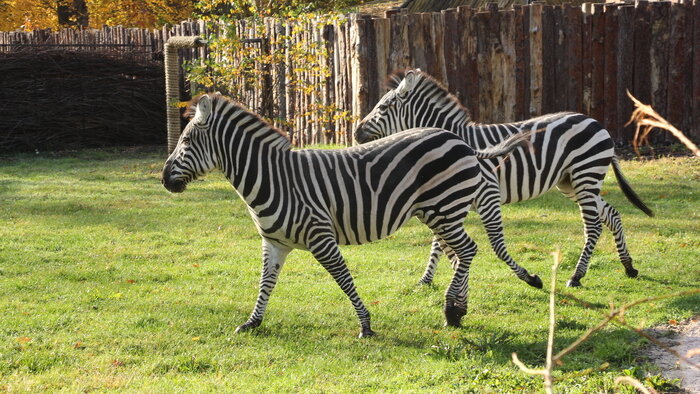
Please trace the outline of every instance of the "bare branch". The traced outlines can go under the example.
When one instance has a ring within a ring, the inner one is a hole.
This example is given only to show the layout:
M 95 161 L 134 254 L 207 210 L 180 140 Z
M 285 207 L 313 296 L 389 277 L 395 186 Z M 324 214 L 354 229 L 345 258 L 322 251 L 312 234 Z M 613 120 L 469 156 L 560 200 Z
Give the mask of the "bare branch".
M 629 376 L 620 376 L 615 379 L 615 384 L 617 385 L 625 383 L 634 387 L 640 391 L 645 394 L 659 394 L 654 389 L 648 388 L 636 379 Z

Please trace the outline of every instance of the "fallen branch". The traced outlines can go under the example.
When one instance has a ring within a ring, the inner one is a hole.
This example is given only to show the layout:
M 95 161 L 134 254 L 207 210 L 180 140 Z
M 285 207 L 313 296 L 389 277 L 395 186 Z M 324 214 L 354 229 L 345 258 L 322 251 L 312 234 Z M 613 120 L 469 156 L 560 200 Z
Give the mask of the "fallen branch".
M 633 147 L 638 156 L 640 155 L 639 148 L 640 144 L 645 144 L 650 145 L 648 141 L 648 136 L 654 128 L 658 128 L 666 130 L 672 134 L 694 153 L 695 156 L 700 157 L 700 149 L 678 129 L 672 125 L 655 111 L 650 105 L 643 104 L 628 91 L 627 94 L 634 103 L 636 108 L 633 112 L 629 121 L 624 125 L 626 126 L 634 122 L 637 126 L 633 140 Z

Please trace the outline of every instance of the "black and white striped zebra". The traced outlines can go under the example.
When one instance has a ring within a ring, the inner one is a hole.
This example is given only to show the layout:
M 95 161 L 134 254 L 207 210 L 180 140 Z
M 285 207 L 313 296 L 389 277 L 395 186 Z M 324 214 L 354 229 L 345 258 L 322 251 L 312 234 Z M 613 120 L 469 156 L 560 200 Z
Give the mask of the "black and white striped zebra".
M 352 148 L 337 150 L 291 150 L 291 143 L 285 135 L 239 105 L 220 95 L 201 95 L 195 105 L 196 111 L 163 169 L 162 182 L 170 192 L 182 192 L 190 181 L 214 169 L 221 170 L 247 205 L 259 233 L 262 237 L 263 265 L 258 298 L 250 318 L 237 331 L 255 328 L 261 323 L 267 303 L 286 257 L 292 249 L 309 250 L 350 298 L 361 323 L 361 336 L 373 335 L 370 325 L 370 315 L 356 291 L 352 277 L 338 248 L 338 244 L 362 244 L 383 238 L 394 232 L 414 215 L 440 237 L 453 258 L 455 273 L 445 295 L 445 314 L 448 325 L 457 326 L 466 312 L 469 265 L 478 248 L 464 231 L 462 225 L 481 181 L 477 157 L 494 157 L 510 152 L 526 141 L 515 138 L 484 152 L 475 152 L 461 139 L 448 131 L 433 129 L 416 129 L 399 136 Z
M 585 243 L 574 272 L 567 283 L 568 286 L 580 286 L 582 277 L 586 274 L 590 258 L 602 230 L 601 221 L 613 232 L 620 259 L 628 277 L 636 277 L 639 273 L 633 266 L 626 244 L 619 212 L 601 197 L 600 193 L 603 180 L 611 163 L 620 187 L 628 200 L 648 215 L 653 216 L 652 212 L 640 199 L 623 176 L 614 152 L 614 144 L 608 132 L 595 120 L 579 113 L 555 113 L 519 122 L 503 124 L 479 124 L 472 122 L 467 110 L 437 81 L 419 70 L 409 70 L 404 73 L 396 73 L 389 77 L 390 91 L 384 95 L 374 108 L 362 121 L 355 131 L 355 139 L 361 143 L 375 140 L 414 127 L 440 127 L 454 132 L 476 149 L 483 149 L 498 143 L 509 136 L 525 131 L 533 132 L 530 138 L 534 149 L 516 151 L 503 163 L 497 160 L 480 161 L 484 183 L 477 196 L 475 207 L 487 231 L 491 245 L 498 257 L 511 266 L 521 279 L 527 280 L 518 270 L 518 266 L 507 251 L 504 239 L 500 205 L 535 198 L 556 186 L 564 195 L 578 204 L 585 227 Z M 421 281 L 429 284 L 432 280 L 440 251 L 434 242 L 428 265 Z

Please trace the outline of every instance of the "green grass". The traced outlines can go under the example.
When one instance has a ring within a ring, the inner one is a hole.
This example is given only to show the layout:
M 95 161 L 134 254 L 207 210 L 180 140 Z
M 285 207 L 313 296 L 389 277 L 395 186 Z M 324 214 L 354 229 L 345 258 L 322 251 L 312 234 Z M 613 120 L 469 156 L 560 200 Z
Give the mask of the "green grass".
M 491 251 L 474 214 L 465 225 L 481 247 L 472 268 L 469 312 L 461 329 L 444 329 L 441 307 L 450 272 L 443 259 L 433 287 L 416 286 L 426 260 L 431 236 L 428 229 L 415 220 L 386 241 L 343 249 L 361 295 L 370 309 L 378 336 L 364 341 L 356 338 L 359 328 L 352 306 L 326 272 L 307 252 L 295 251 L 289 257 L 273 295 L 263 325 L 252 333 L 234 334 L 235 327 L 247 319 L 256 298 L 260 264 L 260 240 L 244 206 L 220 173 L 194 183 L 181 195 L 168 194 L 160 184 L 159 175 L 165 156 L 164 152 L 103 150 L 60 155 L 16 155 L 0 160 L 0 390 L 21 391 L 314 391 L 532 391 L 541 387 L 539 379 L 521 374 L 509 360 L 514 350 L 530 367 L 543 365 L 546 339 L 548 294 L 519 282 Z M 649 219 L 626 201 L 609 173 L 604 197 L 622 212 L 629 245 L 641 277 L 635 281 L 625 277 L 610 232 L 603 233 L 583 287 L 572 292 L 597 306 L 590 310 L 562 299 L 558 304 L 557 350 L 564 347 L 596 322 L 611 302 L 617 305 L 640 298 L 697 288 L 700 281 L 699 249 L 700 161 L 692 158 L 668 158 L 651 161 L 623 161 L 623 167 L 633 186 L 658 216 Z M 503 207 L 509 249 L 518 262 L 550 283 L 551 250 L 561 248 L 564 259 L 557 282 L 563 287 L 584 242 L 577 207 L 555 192 L 536 200 Z M 645 343 L 628 330 L 612 325 L 596 335 L 557 369 L 560 377 L 609 361 L 608 370 L 557 383 L 561 392 L 597 392 L 613 390 L 613 377 L 624 374 L 658 374 L 637 352 Z M 690 296 L 640 305 L 625 316 L 634 326 L 647 327 L 673 319 L 680 320 L 700 312 L 700 296 Z

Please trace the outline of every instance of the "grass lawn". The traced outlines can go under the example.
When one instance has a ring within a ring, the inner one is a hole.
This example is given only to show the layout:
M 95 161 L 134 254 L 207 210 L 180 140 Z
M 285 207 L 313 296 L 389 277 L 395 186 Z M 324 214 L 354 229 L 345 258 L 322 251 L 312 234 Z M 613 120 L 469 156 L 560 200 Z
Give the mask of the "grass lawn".
M 89 150 L 59 155 L 20 155 L 0 158 L 0 390 L 19 391 L 285 391 L 470 391 L 529 392 L 541 389 L 541 380 L 522 374 L 510 361 L 512 351 L 533 368 L 543 366 L 547 331 L 548 292 L 527 287 L 492 253 L 476 215 L 471 214 L 465 226 L 481 247 L 472 267 L 469 310 L 462 329 L 443 328 L 442 302 L 451 271 L 443 258 L 433 287 L 417 285 L 429 252 L 430 231 L 415 219 L 389 239 L 369 245 L 342 247 L 359 291 L 372 314 L 376 337 L 358 340 L 359 325 L 352 306 L 335 283 L 308 252 L 295 251 L 289 256 L 261 327 L 251 333 L 233 334 L 236 327 L 247 319 L 256 299 L 260 266 L 260 240 L 245 207 L 219 172 L 192 184 L 183 195 L 170 194 L 160 185 L 160 173 L 166 154 L 158 150 Z M 589 309 L 561 297 L 558 302 L 557 349 L 561 349 L 598 322 L 611 303 L 617 305 L 645 297 L 700 287 L 700 160 L 688 157 L 621 162 L 631 184 L 658 216 L 650 219 L 626 201 L 610 172 L 604 186 L 605 198 L 622 212 L 628 243 L 641 277 L 635 280 L 626 278 L 609 231 L 602 235 L 582 288 L 570 291 L 593 305 Z M 582 227 L 577 207 L 554 191 L 536 200 L 504 207 L 507 242 L 515 259 L 549 284 L 553 249 L 561 249 L 564 258 L 557 284 L 563 288 L 583 244 Z M 659 373 L 637 353 L 646 342 L 626 329 L 611 324 L 567 358 L 557 369 L 559 392 L 612 392 L 614 377 L 625 374 L 642 378 Z M 625 318 L 636 327 L 647 327 L 700 314 L 700 296 L 695 295 L 644 304 L 629 311 Z M 609 362 L 608 369 L 573 378 L 575 371 Z

